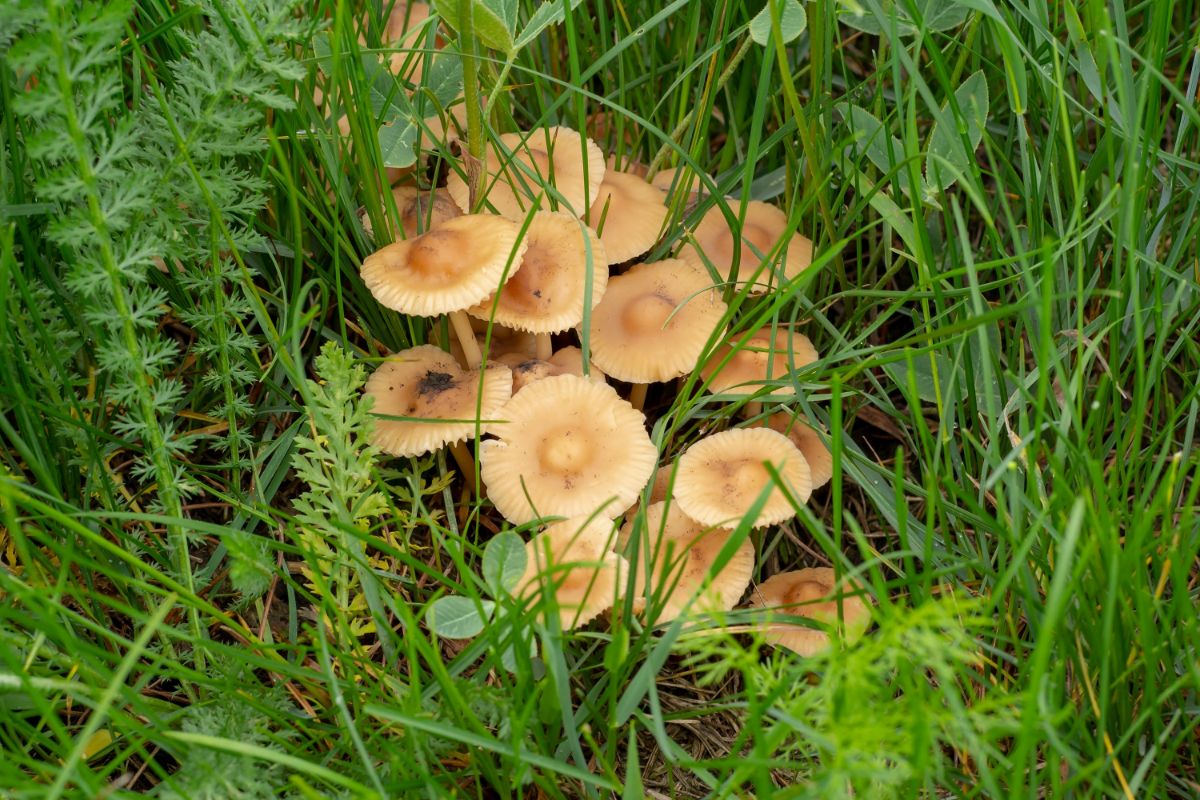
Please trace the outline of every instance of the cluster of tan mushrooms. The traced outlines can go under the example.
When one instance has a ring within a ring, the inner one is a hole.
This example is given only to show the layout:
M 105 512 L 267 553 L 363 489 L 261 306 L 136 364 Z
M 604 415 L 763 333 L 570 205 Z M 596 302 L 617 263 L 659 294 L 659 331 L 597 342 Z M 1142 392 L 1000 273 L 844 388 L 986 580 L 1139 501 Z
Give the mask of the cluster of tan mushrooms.
M 713 275 L 752 293 L 795 277 L 811 262 L 811 241 L 789 234 L 785 214 L 773 206 L 752 200 L 739 226 L 716 206 L 705 214 L 676 257 L 625 266 L 652 249 L 668 231 L 664 190 L 633 170 L 614 170 L 594 142 L 562 126 L 500 135 L 481 161 L 483 196 L 472 197 L 465 163 L 438 189 L 399 184 L 392 192 L 401 226 L 387 233 L 396 240 L 364 259 L 360 276 L 379 303 L 406 315 L 447 318 L 454 340 L 395 352 L 373 373 L 365 389 L 378 416 L 374 440 L 388 454 L 413 457 L 449 445 L 468 478 L 476 469 L 465 443 L 475 438 L 483 489 L 499 513 L 516 526 L 559 517 L 527 542 L 528 565 L 517 595 L 547 591 L 565 629 L 584 624 L 609 607 L 632 585 L 634 609 L 650 622 L 664 623 L 680 615 L 733 609 L 751 583 L 755 550 L 743 525 L 738 546 L 726 547 L 745 517 L 752 529 L 785 522 L 831 474 L 831 458 L 819 435 L 791 410 L 762 418 L 760 403 L 790 397 L 786 376 L 819 358 L 806 336 L 779 325 L 730 336 L 728 311 Z M 642 411 L 647 384 L 675 381 L 698 371 L 706 389 L 726 399 L 742 398 L 751 426 L 712 434 L 692 444 L 675 462 L 661 466 Z M 863 631 L 870 615 L 852 584 L 835 585 L 830 569 L 777 574 L 757 587 L 749 604 L 824 620 L 844 619 L 848 633 Z M 765 629 L 768 639 L 803 653 L 816 652 L 828 639 L 820 629 L 779 623 Z M 631 385 L 627 400 L 607 381 L 607 377 Z M 615 519 L 626 517 L 614 542 Z

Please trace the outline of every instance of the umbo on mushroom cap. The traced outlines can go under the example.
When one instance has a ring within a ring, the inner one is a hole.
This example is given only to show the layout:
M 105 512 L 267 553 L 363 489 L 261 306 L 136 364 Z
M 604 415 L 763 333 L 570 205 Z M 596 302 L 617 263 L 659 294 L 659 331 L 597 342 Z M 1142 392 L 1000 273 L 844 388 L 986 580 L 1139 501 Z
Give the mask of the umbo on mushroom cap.
M 721 328 L 726 307 L 706 274 L 677 259 L 668 260 L 636 265 L 623 274 L 611 278 L 604 297 L 592 312 L 590 336 L 593 360 L 608 374 L 620 380 L 638 383 L 667 381 L 693 370 L 713 334 Z
M 608 170 L 600 186 L 598 194 L 588 213 L 587 223 L 598 230 L 611 264 L 623 263 L 648 251 L 657 241 L 668 213 L 662 193 L 643 178 L 630 173 Z
M 466 310 L 473 316 L 494 321 L 515 329 L 535 333 L 556 333 L 568 330 L 582 321 L 587 301 L 592 308 L 601 301 L 608 283 L 608 263 L 603 245 L 592 230 L 570 215 L 556 212 L 539 212 L 533 216 L 524 236 L 525 249 L 519 266 L 500 290 L 498 299 L 493 295 Z M 590 281 L 590 298 L 586 291 Z
M 466 215 L 451 219 L 412 239 L 395 242 L 365 258 L 361 272 L 362 279 L 375 298 L 387 308 L 418 316 L 430 316 L 462 310 L 486 297 L 500 285 L 506 274 L 519 265 L 526 244 L 518 240 L 519 228 L 512 221 L 490 215 Z
M 398 185 L 391 189 L 401 227 L 392 231 L 392 238 L 411 239 L 450 219 L 460 216 L 461 212 L 444 189 L 435 189 L 431 191 L 423 191 L 412 185 Z M 365 231 L 369 236 L 373 236 L 373 228 L 369 216 L 364 212 L 361 218 Z
M 674 488 L 675 500 L 687 515 L 706 525 L 732 527 L 747 514 L 764 490 L 770 487 L 766 502 L 751 524 L 754 528 L 775 524 L 795 516 L 795 510 L 765 467 L 764 462 L 772 464 L 783 482 L 799 502 L 806 502 L 811 494 L 811 479 L 808 465 L 801 453 L 787 437 L 775 431 L 761 427 L 748 429 L 733 429 L 709 436 L 690 446 L 680 457 Z
M 416 418 L 417 421 L 379 419 L 375 421 L 372 442 L 388 453 L 399 456 L 414 456 L 429 452 L 443 446 L 476 437 L 476 412 L 482 420 L 494 419 L 511 395 L 512 380 L 510 368 L 495 362 L 480 370 L 464 371 L 450 354 L 432 345 L 422 345 L 392 355 L 377 368 L 366 383 L 365 394 L 374 399 L 372 410 L 375 414 Z
M 807 568 L 801 570 L 776 574 L 756 587 L 751 594 L 750 607 L 775 610 L 775 620 L 784 615 L 806 617 L 824 623 L 835 631 L 839 615 L 838 586 L 835 571 L 829 568 Z M 773 622 L 765 626 L 764 639 L 775 646 L 785 647 L 804 656 L 814 656 L 830 647 L 830 633 L 824 630 L 783 622 Z M 841 612 L 847 644 L 857 641 L 870 626 L 871 618 L 869 606 L 857 583 L 844 577 L 841 588 Z
M 652 474 L 658 453 L 644 427 L 644 417 L 606 385 L 572 375 L 547 377 L 520 390 L 500 412 L 500 422 L 488 430 L 499 438 L 480 443 L 481 475 L 494 505 L 507 520 L 519 524 L 544 516 L 580 516 L 597 514 L 610 519 L 625 511 Z
M 531 209 L 546 211 L 554 210 L 552 198 L 558 201 L 560 210 L 568 211 L 577 217 L 585 213 L 595 199 L 605 173 L 605 161 L 599 147 L 570 128 L 558 126 L 521 133 L 500 134 L 499 142 L 490 144 L 485 155 L 484 191 L 488 202 L 500 215 L 521 221 Z M 465 213 L 470 210 L 470 190 L 462 174 L 454 170 L 447 178 L 447 190 Z M 555 192 L 547 193 L 545 186 L 552 186 Z
M 719 571 L 715 569 L 716 560 L 732 533 L 728 529 L 708 528 L 685 515 L 678 503 L 656 502 L 646 509 L 646 525 L 639 536 L 634 535 L 634 521 L 630 520 L 622 527 L 617 547 L 624 550 L 631 541 L 637 543 L 637 556 L 630 552 L 628 558 L 634 570 L 635 586 L 635 609 L 642 612 L 647 604 L 661 607 L 654 619 L 661 624 L 678 617 L 693 597 L 691 611 L 698 614 L 733 609 L 751 581 L 754 564 L 754 548 L 749 538 L 745 539 Z
M 781 381 L 793 372 L 818 360 L 820 356 L 807 337 L 781 325 L 774 330 L 768 325 L 761 328 L 743 342 L 744 336 L 739 334 L 717 347 L 699 370 L 710 393 L 745 397 L 759 394 L 764 386 Z M 794 394 L 792 388 L 785 383 L 762 393 L 764 397 L 786 397 Z
M 612 606 L 621 588 L 625 585 L 628 566 L 626 560 L 611 549 L 613 538 L 613 522 L 606 518 L 575 517 L 551 524 L 526 543 L 527 566 L 513 593 L 519 597 L 530 597 L 542 592 L 544 605 L 557 607 L 563 630 L 584 625 L 604 610 Z
M 696 243 L 687 242 L 680 251 L 679 257 L 695 266 L 705 268 L 705 257 L 723 278 L 730 279 L 735 253 L 740 253 L 737 284 L 739 288 L 753 283 L 753 291 L 762 292 L 772 285 L 777 286 L 797 276 L 812 263 L 812 241 L 796 233 L 789 239 L 782 267 L 782 280 L 775 272 L 776 268 L 769 264 L 760 272 L 759 267 L 787 231 L 787 216 L 778 208 L 762 201 L 748 201 L 739 239 L 730 227 L 721 208 L 716 205 L 705 213 L 693 234 Z M 731 208 L 736 217 L 738 208 Z
M 833 472 L 833 461 L 830 451 L 820 436 L 802 415 L 782 412 L 770 416 L 766 421 L 767 427 L 788 436 L 805 457 L 810 469 L 813 490 L 826 484 L 831 479 Z

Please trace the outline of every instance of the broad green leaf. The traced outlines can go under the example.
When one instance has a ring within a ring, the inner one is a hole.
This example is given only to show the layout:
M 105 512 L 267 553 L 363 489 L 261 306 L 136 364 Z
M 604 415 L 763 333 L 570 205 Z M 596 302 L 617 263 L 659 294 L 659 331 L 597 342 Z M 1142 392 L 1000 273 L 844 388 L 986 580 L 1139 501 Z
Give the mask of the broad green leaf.
M 474 35 L 484 44 L 490 48 L 506 53 L 512 52 L 514 48 L 513 34 L 515 29 L 517 4 L 516 0 L 471 0 Z M 459 0 L 435 0 L 434 6 L 439 15 L 448 26 L 461 34 L 462 30 L 459 13 Z
M 393 168 L 402 168 L 411 166 L 416 161 L 415 145 L 417 141 L 418 128 L 412 119 L 398 119 L 392 122 L 385 123 L 379 127 L 378 134 L 380 149 L 384 165 Z
M 524 573 L 527 565 L 527 556 L 524 543 L 520 536 L 510 531 L 506 531 L 498 534 L 489 540 L 484 550 L 482 565 L 483 578 L 494 596 L 499 596 L 502 591 L 511 591 Z
M 941 108 L 930 134 L 925 167 L 927 190 L 932 192 L 949 187 L 959 175 L 968 173 L 974 166 L 974 153 L 981 140 L 988 113 L 989 100 L 987 84 L 982 71 L 977 71 L 968 77 L 955 92 L 955 101 L 959 114 L 948 104 Z M 963 147 L 964 132 L 970 148 Z
M 869 112 L 855 105 L 844 103 L 838 106 L 855 137 L 857 145 L 864 151 L 870 161 L 905 193 L 909 192 L 909 178 L 907 169 L 900 166 L 904 157 L 904 148 L 899 139 L 887 132 L 882 122 Z
M 957 0 L 842 0 L 839 9 L 840 21 L 858 30 L 875 35 L 889 35 L 910 36 L 919 32 L 923 26 L 927 31 L 943 31 L 958 27 L 965 21 L 972 9 Z M 915 13 L 910 15 L 909 8 L 913 8 Z
M 932 363 L 930 353 L 911 353 L 911 362 L 902 360 L 884 364 L 883 368 L 897 385 L 906 389 L 909 385 L 909 373 L 911 372 L 918 396 L 923 402 L 936 403 L 940 399 L 945 402 L 954 381 L 956 370 L 952 361 L 939 353 L 932 353 Z M 934 373 L 934 363 L 936 363 L 936 380 Z
M 800 36 L 807 27 L 806 11 L 798 0 L 768 0 L 767 4 L 752 20 L 749 27 L 750 36 L 757 43 L 764 46 L 773 38 L 772 27 L 772 15 L 771 3 L 776 3 L 780 6 L 779 10 L 780 30 L 783 43 L 787 44 Z
M 494 602 L 486 600 L 480 601 L 482 608 L 482 617 L 476 602 L 468 598 L 452 595 L 437 598 L 430 606 L 426 615 L 427 624 L 435 634 L 444 638 L 457 639 L 471 638 L 479 634 L 494 608 Z
M 535 40 L 545 28 L 563 21 L 565 17 L 564 3 L 551 0 L 546 0 L 539 5 L 517 37 L 514 43 L 514 50 L 520 50 Z M 582 0 L 569 0 L 570 9 L 576 8 Z

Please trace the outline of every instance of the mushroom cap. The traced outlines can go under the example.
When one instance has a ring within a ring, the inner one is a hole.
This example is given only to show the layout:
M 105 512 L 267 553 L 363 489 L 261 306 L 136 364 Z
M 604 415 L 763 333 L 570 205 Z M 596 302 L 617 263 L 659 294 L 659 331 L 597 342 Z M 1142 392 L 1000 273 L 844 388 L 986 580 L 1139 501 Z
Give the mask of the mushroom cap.
M 498 324 L 491 324 L 490 342 L 487 341 L 488 321 L 469 317 L 470 323 L 481 352 L 486 352 L 487 360 L 495 360 L 508 363 L 500 357 L 509 354 L 518 354 L 525 359 L 535 358 L 537 343 L 535 335 L 514 330 Z M 450 332 L 448 343 L 442 341 L 442 332 L 439 327 L 434 327 L 431 334 L 436 343 L 447 348 L 460 364 L 466 365 L 465 355 L 457 336 Z
M 690 197 L 694 198 L 707 193 L 707 185 L 699 175 L 689 167 L 684 166 L 659 169 L 650 179 L 651 184 L 664 193 L 670 193 L 673 188 L 677 191 L 682 191 L 686 188 Z
M 626 172 L 610 170 L 606 172 L 595 201 L 590 208 L 587 219 L 589 224 L 598 230 L 600 239 L 604 244 L 610 263 L 623 263 L 649 250 L 658 239 L 668 213 L 662 193 L 642 177 Z
M 741 397 L 759 395 L 764 386 L 786 377 L 795 369 L 799 369 L 818 360 L 820 356 L 807 337 L 784 327 L 778 327 L 773 334 L 769 325 L 761 328 L 739 345 L 742 336 L 737 335 L 719 346 L 699 369 L 709 391 L 716 394 L 726 394 Z M 794 394 L 790 386 L 783 385 L 762 393 L 764 397 L 786 397 Z
M 712 286 L 707 274 L 677 259 L 635 265 L 623 274 L 611 278 L 604 297 L 592 312 L 590 338 L 593 360 L 608 374 L 620 380 L 641 383 L 667 381 L 693 370 L 713 334 L 722 327 L 726 305 Z
M 829 568 L 807 568 L 777 574 L 755 587 L 751 594 L 750 607 L 773 609 L 779 614 L 808 617 L 826 624 L 835 629 L 839 615 L 837 580 L 834 570 Z M 765 625 L 764 638 L 771 644 L 788 648 L 804 656 L 813 656 L 827 649 L 830 644 L 830 635 L 827 631 L 795 624 L 778 622 Z M 853 643 L 865 633 L 871 622 L 870 608 L 864 594 L 853 594 L 863 588 L 855 582 L 844 577 L 842 584 L 841 611 L 847 643 Z
M 376 419 L 371 440 L 385 452 L 399 456 L 414 456 L 429 452 L 445 445 L 473 438 L 476 434 L 476 420 L 494 419 L 511 395 L 512 380 L 510 368 L 494 362 L 479 370 L 464 371 L 451 355 L 433 345 L 422 345 L 390 355 L 367 380 L 365 394 L 374 399 L 373 412 L 377 414 L 417 418 L 413 421 Z
M 553 594 L 553 602 L 558 609 L 561 625 L 564 630 L 584 625 L 604 610 L 612 606 L 626 580 L 628 565 L 625 559 L 611 549 L 613 538 L 612 521 L 605 518 L 575 517 L 551 524 L 525 544 L 527 563 L 524 573 L 514 588 L 514 596 L 530 597 L 550 589 Z
M 807 463 L 801 453 L 787 437 L 768 428 L 759 427 L 747 429 L 731 429 L 705 438 L 690 446 L 680 457 L 674 488 L 675 500 L 687 515 L 706 525 L 732 527 L 749 512 L 760 495 L 770 486 L 766 502 L 752 523 L 752 527 L 761 527 L 781 522 L 795 515 L 795 510 L 778 486 L 774 484 L 764 462 L 774 465 L 781 479 L 800 502 L 806 502 L 811 494 L 811 480 Z
M 497 360 L 511 368 L 513 375 L 513 393 L 535 382 L 548 377 L 567 374 L 584 377 L 601 384 L 606 383 L 605 375 L 592 364 L 587 377 L 583 372 L 582 350 L 575 347 L 566 347 L 557 351 L 547 360 L 541 360 L 514 353 L 501 355 Z
M 464 215 L 446 221 L 431 230 L 412 239 L 396 241 L 367 257 L 362 264 L 361 277 L 373 296 L 386 307 L 403 313 L 420 316 L 432 316 L 464 309 L 485 298 L 501 284 L 509 264 L 516 270 L 525 248 L 524 242 L 518 241 L 519 228 L 512 221 L 489 215 Z
M 400 185 L 392 187 L 391 191 L 400 222 L 400 228 L 392 230 L 392 239 L 399 238 L 402 230 L 404 239 L 411 239 L 450 219 L 460 216 L 461 212 L 445 190 L 440 188 L 424 192 L 412 185 Z M 373 236 L 373 229 L 369 216 L 364 212 L 361 217 L 364 229 L 369 236 Z
M 501 421 L 488 429 L 499 438 L 480 443 L 481 475 L 496 509 L 508 520 L 519 525 L 542 516 L 576 516 L 596 514 L 611 519 L 625 510 L 652 475 L 658 452 L 645 430 L 644 417 L 609 386 L 572 375 L 547 377 L 520 390 L 500 412 Z
M 754 291 L 765 291 L 769 285 L 778 285 L 797 276 L 812 263 L 812 241 L 798 234 L 792 235 L 788 242 L 783 267 L 783 280 L 779 280 L 777 270 L 770 265 L 757 278 L 753 277 L 766 257 L 787 231 L 787 217 L 781 209 L 761 201 L 749 201 L 741 228 L 740 242 L 728 223 L 720 207 L 714 206 L 705 213 L 693 234 L 695 243 L 687 242 L 679 252 L 679 257 L 698 267 L 705 267 L 705 256 L 721 276 L 728 280 L 731 274 L 735 253 L 740 252 L 737 285 L 740 288 L 754 283 Z
M 813 490 L 821 487 L 831 479 L 833 472 L 833 463 L 831 452 L 815 429 L 801 415 L 782 412 L 770 416 L 766 421 L 766 426 L 787 436 L 804 456 L 809 465 Z
M 498 303 L 494 294 L 468 309 L 468 314 L 485 319 L 491 318 L 509 327 L 534 333 L 555 333 L 568 330 L 582 321 L 587 300 L 585 296 L 589 278 L 591 283 L 590 304 L 593 308 L 604 295 L 608 282 L 608 263 L 603 245 L 592 230 L 571 215 L 555 212 L 538 212 L 532 218 L 524 236 L 525 250 L 520 264 L 500 290 Z
M 386 47 L 398 48 L 388 56 L 389 71 L 397 75 L 402 75 L 407 62 L 410 66 L 408 72 L 402 76 L 416 84 L 421 80 L 424 63 L 424 54 L 410 52 L 415 48 L 423 47 L 427 29 L 425 25 L 430 15 L 429 4 L 418 2 L 407 3 L 400 0 L 391 4 L 391 9 L 381 34 L 381 43 Z M 436 46 L 440 48 L 444 43 L 439 35 L 436 40 Z M 365 37 L 360 37 L 360 43 L 366 44 Z
M 485 172 L 484 189 L 488 201 L 501 216 L 521 221 L 540 198 L 539 210 L 552 210 L 551 199 L 559 201 L 559 207 L 578 217 L 587 211 L 596 197 L 605 173 L 604 157 L 598 146 L 570 128 L 558 126 L 522 133 L 508 133 L 499 135 L 499 144 L 492 144 L 485 155 Z M 466 181 L 458 171 L 452 171 L 447 178 L 447 190 L 465 213 L 470 210 L 470 192 Z M 556 192 L 546 193 L 545 185 L 553 186 Z
M 714 572 L 716 559 L 731 535 L 729 530 L 706 527 L 687 516 L 676 503 L 657 502 L 647 507 L 645 528 L 641 537 L 634 537 L 634 521 L 630 520 L 622 527 L 617 547 L 624 549 L 631 540 L 637 542 L 639 553 L 634 570 L 635 590 L 635 607 L 645 608 L 647 593 L 652 606 L 662 605 L 654 621 L 662 624 L 678 617 L 694 596 L 691 612 L 702 613 L 732 609 L 750 584 L 754 565 L 753 543 L 747 537 L 720 570 Z

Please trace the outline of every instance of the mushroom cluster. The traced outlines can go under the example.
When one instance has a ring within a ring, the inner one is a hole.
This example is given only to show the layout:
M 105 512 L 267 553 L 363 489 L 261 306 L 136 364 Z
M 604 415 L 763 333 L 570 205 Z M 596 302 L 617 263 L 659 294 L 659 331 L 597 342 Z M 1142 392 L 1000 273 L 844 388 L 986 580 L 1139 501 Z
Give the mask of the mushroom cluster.
M 477 163 L 458 165 L 441 186 L 417 186 L 411 173 L 390 189 L 400 224 L 369 234 L 389 242 L 363 260 L 360 277 L 373 296 L 386 307 L 410 316 L 445 318 L 454 337 L 392 353 L 373 374 L 365 388 L 379 417 L 373 440 L 385 453 L 410 457 L 450 445 L 464 472 L 473 477 L 476 465 L 463 443 L 475 438 L 482 487 L 498 513 L 516 526 L 562 517 L 531 539 L 529 565 L 516 593 L 524 596 L 551 587 L 564 628 L 584 624 L 629 591 L 635 611 L 660 624 L 684 613 L 732 610 L 751 584 L 756 552 L 747 531 L 787 521 L 831 475 L 831 457 L 819 434 L 789 405 L 794 373 L 820 358 L 809 339 L 789 327 L 774 324 L 730 334 L 731 313 L 721 293 L 726 284 L 752 295 L 799 274 L 811 261 L 812 242 L 791 232 L 782 210 L 755 200 L 742 208 L 743 219 L 715 207 L 704 214 L 675 257 L 637 262 L 665 237 L 673 239 L 664 190 L 633 169 L 615 170 L 594 141 L 562 125 L 500 135 Z M 696 440 L 673 462 L 661 466 L 642 411 L 648 385 L 693 376 L 718 399 L 738 402 L 749 422 Z M 797 602 L 790 594 L 758 593 L 754 601 L 774 606 Z M 761 413 L 764 401 L 784 407 L 770 416 Z M 388 29 L 393 41 L 407 41 L 405 29 Z M 608 378 L 630 387 L 624 397 Z

